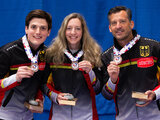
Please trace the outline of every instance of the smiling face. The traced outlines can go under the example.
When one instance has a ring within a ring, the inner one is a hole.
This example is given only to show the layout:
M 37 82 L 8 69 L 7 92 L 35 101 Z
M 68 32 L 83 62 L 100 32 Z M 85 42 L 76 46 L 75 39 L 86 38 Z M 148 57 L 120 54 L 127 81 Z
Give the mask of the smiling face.
M 72 18 L 68 23 L 65 34 L 66 36 L 67 42 L 70 49 L 75 49 L 73 50 L 79 49 L 80 45 L 81 41 L 80 43 L 82 36 L 82 28 L 81 21 L 77 18 Z
M 31 47 L 35 50 L 44 42 L 49 35 L 50 34 L 50 30 L 48 30 L 48 25 L 45 19 L 39 18 L 33 18 L 30 22 L 28 28 L 26 25 L 25 29 L 25 33 L 26 31 L 28 41 Z
M 134 26 L 134 22 L 133 21 L 129 21 L 128 16 L 126 11 L 122 10 L 122 11 L 115 13 L 111 14 L 109 17 L 110 24 L 109 27 L 110 33 L 111 31 L 113 35 L 117 40 L 118 41 L 122 41 L 122 40 L 126 41 L 130 41 L 131 40 L 133 36 L 132 35 L 132 30 Z

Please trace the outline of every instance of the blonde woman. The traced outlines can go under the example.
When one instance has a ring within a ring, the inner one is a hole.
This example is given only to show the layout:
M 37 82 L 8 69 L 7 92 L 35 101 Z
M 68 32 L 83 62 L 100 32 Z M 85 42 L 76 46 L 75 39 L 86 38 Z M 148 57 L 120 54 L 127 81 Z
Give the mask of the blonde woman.
M 46 57 L 48 62 L 50 66 L 50 71 L 51 73 L 48 82 L 49 89 L 57 92 L 57 94 L 52 94 L 52 91 L 49 92 L 51 98 L 55 97 L 55 101 L 53 101 L 52 106 L 51 112 L 50 119 L 59 120 L 98 120 L 98 118 L 95 101 L 95 94 L 97 94 L 101 91 L 101 87 L 99 79 L 95 76 L 98 76 L 98 69 L 101 65 L 101 57 L 100 59 L 101 52 L 101 48 L 94 39 L 90 35 L 86 23 L 84 19 L 79 13 L 73 13 L 67 16 L 66 16 L 59 30 L 58 35 L 50 46 L 47 50 Z M 57 101 L 60 99 L 66 99 L 64 95 L 66 95 L 65 93 L 71 94 L 78 99 L 75 106 L 65 105 L 59 105 Z

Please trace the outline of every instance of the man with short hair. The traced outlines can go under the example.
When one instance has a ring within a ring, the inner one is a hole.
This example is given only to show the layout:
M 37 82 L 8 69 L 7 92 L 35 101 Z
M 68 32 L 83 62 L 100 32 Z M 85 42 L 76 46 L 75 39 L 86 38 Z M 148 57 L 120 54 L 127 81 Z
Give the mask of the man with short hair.
M 108 14 L 109 26 L 110 31 L 114 37 L 114 45 L 103 53 L 102 56 L 103 67 L 102 68 L 103 80 L 105 84 L 103 88 L 102 93 L 105 98 L 110 99 L 115 98 L 116 112 L 117 112 L 116 116 L 116 120 L 160 120 L 159 101 L 160 95 L 159 76 L 158 71 L 159 73 L 160 61 L 160 43 L 154 40 L 142 37 L 133 29 L 135 23 L 131 20 L 132 16 L 131 10 L 123 6 L 116 6 L 118 7 L 111 8 Z M 134 91 L 140 93 L 136 97 L 141 99 L 132 98 L 132 94 Z M 144 96 L 144 98 L 141 97 Z
M 33 113 L 23 105 L 25 102 L 29 102 L 30 100 L 35 99 L 38 89 L 44 90 L 44 86 L 47 80 L 48 79 L 43 79 L 43 74 L 45 67 L 45 60 L 44 56 L 46 47 L 45 48 L 44 42 L 46 39 L 50 34 L 52 26 L 52 18 L 50 14 L 42 10 L 33 10 L 27 15 L 25 23 L 25 29 L 26 35 L 23 36 L 23 37 L 18 40 L 12 42 L 5 45 L 0 48 L 0 119 L 5 120 L 29 120 L 33 119 Z M 42 101 L 37 99 L 37 100 L 42 107 Z

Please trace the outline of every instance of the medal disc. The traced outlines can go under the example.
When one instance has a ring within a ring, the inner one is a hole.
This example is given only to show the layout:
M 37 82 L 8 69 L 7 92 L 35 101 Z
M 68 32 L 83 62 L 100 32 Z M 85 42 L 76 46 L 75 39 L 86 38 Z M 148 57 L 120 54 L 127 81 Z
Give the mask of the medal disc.
M 79 69 L 78 62 L 74 61 L 75 62 L 72 62 L 71 66 L 73 70 L 78 70 Z
M 114 61 L 118 64 L 120 64 L 122 61 L 122 57 L 120 55 L 116 55 L 115 54 L 114 58 L 113 62 Z
M 31 65 L 31 69 L 35 72 L 36 72 L 40 69 L 39 68 L 37 63 L 32 63 Z

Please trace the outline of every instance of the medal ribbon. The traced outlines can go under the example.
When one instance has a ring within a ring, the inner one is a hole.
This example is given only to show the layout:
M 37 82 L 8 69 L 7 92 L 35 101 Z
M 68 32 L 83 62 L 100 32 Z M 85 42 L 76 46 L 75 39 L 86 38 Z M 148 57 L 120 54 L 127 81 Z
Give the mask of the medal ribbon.
M 121 55 L 123 54 L 133 47 L 140 38 L 140 35 L 136 34 L 138 35 L 127 44 L 119 51 L 118 49 L 113 46 L 113 52 L 114 56 Z
M 31 61 L 31 63 L 38 63 L 38 56 L 39 50 L 35 56 L 33 56 L 31 49 L 27 40 L 27 38 L 25 34 L 22 38 L 22 42 L 24 46 L 25 51 L 28 57 Z
M 83 55 L 83 51 L 82 50 L 78 52 L 79 53 L 75 56 L 77 57 L 73 57 L 71 53 L 70 54 L 66 48 L 64 51 L 64 52 L 72 62 L 77 61 L 78 61 L 79 58 Z

